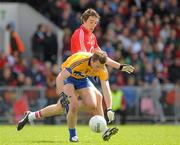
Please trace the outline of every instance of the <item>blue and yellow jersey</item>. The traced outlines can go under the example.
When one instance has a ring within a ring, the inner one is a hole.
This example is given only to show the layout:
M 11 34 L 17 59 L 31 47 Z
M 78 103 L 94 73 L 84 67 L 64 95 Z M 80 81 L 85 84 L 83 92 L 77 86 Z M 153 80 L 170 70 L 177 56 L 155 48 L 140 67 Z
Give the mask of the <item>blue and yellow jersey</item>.
M 76 53 L 71 56 L 63 63 L 61 67 L 62 69 L 66 69 L 71 73 L 71 77 L 73 77 L 77 79 L 81 79 L 83 78 L 96 76 L 99 77 L 100 80 L 108 80 L 108 73 L 106 67 L 103 68 L 98 70 L 99 71 L 94 71 L 94 70 L 89 64 L 90 58 L 92 55 L 92 53 L 84 52 L 79 52 L 77 53 Z

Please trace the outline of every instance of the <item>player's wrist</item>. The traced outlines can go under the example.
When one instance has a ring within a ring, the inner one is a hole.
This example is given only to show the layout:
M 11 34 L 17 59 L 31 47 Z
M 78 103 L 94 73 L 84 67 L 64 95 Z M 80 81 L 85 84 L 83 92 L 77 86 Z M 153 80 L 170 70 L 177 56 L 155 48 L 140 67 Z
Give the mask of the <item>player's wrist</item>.
M 129 65 L 127 64 L 120 64 L 119 69 L 118 70 L 122 71 L 123 67 Z
M 118 69 L 119 70 L 121 71 L 123 67 L 123 65 L 121 63 Z

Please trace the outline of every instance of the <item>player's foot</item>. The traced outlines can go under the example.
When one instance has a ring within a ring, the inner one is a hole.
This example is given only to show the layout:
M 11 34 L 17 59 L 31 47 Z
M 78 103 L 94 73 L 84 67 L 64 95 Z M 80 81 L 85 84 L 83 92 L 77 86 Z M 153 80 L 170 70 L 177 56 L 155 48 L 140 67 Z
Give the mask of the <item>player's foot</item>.
M 116 134 L 116 132 L 117 134 L 119 129 L 116 127 L 112 127 L 114 128 L 110 128 L 108 129 L 104 132 L 102 137 L 104 141 L 108 141 L 111 137 L 112 136 Z
M 20 131 L 25 125 L 26 124 L 29 122 L 28 117 L 31 112 L 29 111 L 27 111 L 24 116 L 18 123 L 17 130 Z
M 70 102 L 67 95 L 63 94 L 62 96 L 61 94 L 60 101 L 60 102 L 62 106 L 66 111 L 67 114 L 69 110 L 69 104 Z
M 78 142 L 78 138 L 79 137 L 75 136 L 71 138 L 70 137 L 70 142 Z

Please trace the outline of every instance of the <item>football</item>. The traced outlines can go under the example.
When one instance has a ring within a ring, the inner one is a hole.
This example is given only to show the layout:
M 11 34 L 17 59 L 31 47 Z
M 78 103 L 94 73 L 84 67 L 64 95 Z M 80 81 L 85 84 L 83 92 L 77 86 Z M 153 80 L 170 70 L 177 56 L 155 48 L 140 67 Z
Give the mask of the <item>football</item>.
M 99 133 L 104 131 L 107 127 L 107 125 L 106 121 L 103 116 L 97 115 L 93 116 L 92 118 L 90 118 L 89 122 L 89 126 L 93 132 Z

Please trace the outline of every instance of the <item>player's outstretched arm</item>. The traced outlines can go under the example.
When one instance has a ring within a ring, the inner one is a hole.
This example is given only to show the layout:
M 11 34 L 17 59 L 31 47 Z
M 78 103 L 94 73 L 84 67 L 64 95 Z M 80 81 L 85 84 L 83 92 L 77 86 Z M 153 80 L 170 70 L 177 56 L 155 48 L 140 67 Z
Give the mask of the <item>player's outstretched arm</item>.
M 126 72 L 130 74 L 131 73 L 133 73 L 135 68 L 131 65 L 127 64 L 121 64 L 115 61 L 108 57 L 106 64 L 109 66 L 110 66 L 121 71 Z
M 105 96 L 105 101 L 107 108 L 107 116 L 109 121 L 107 122 L 109 123 L 113 121 L 114 119 L 114 112 L 112 110 L 112 100 L 110 88 L 110 87 L 108 79 L 107 81 L 101 80 L 101 85 L 103 92 L 104 98 Z

